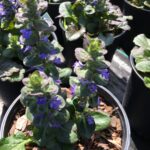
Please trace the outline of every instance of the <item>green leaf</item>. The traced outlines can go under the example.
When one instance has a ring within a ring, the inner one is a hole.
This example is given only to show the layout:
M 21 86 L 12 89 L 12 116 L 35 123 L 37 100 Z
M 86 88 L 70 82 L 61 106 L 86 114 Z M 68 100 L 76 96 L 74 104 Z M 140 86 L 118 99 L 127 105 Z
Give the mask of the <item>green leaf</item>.
M 65 124 L 64 125 L 62 128 L 60 128 L 59 132 L 57 134 L 57 138 L 60 142 L 65 143 L 72 144 L 78 141 L 77 131 L 77 127 L 75 123 L 74 125 L 74 123 L 70 121 L 71 122 L 69 122 Z
M 87 69 L 83 69 L 85 68 L 81 69 L 77 67 L 77 68 L 74 69 L 74 71 L 79 78 L 88 78 L 88 76 L 91 77 L 92 75 L 92 73 Z
M 32 87 L 41 87 L 41 84 L 43 79 L 40 75 L 38 71 L 36 71 L 32 73 L 29 77 L 29 83 L 31 86 Z
M 100 74 L 96 73 L 92 76 L 94 77 L 92 77 L 96 84 L 101 85 L 106 85 L 108 82 L 109 81 L 103 78 L 102 77 Z
M 88 15 L 94 14 L 95 12 L 94 6 L 93 8 L 91 5 L 88 5 L 84 8 L 84 12 Z
M 78 60 L 82 62 L 88 62 L 86 61 L 91 60 L 91 56 L 90 55 L 87 51 L 82 48 L 76 48 L 75 51 L 75 55 L 77 59 Z
M 21 81 L 23 79 L 25 71 L 22 66 L 12 61 L 8 60 L 1 60 L 0 63 L 0 77 L 2 81 L 7 81 L 7 80 L 11 82 Z
M 71 2 L 67 1 L 69 2 L 64 2 L 60 4 L 59 8 L 59 12 L 61 16 L 66 17 L 70 17 L 71 15 L 72 10 L 71 9 Z
M 102 112 L 94 112 L 88 111 L 89 114 L 94 118 L 95 124 L 96 126 L 95 131 L 100 131 L 105 129 L 109 127 L 111 121 L 110 117 L 106 114 Z
M 146 73 L 150 73 L 150 60 L 143 60 L 145 61 L 138 62 L 136 65 L 136 69 L 142 72 Z
M 106 47 L 107 46 L 108 46 L 113 43 L 114 39 L 114 35 L 110 33 L 111 34 L 105 34 L 107 35 L 100 34 L 98 38 L 104 42 Z
M 24 135 L 23 133 L 19 132 L 17 134 L 10 136 L 6 138 L 1 139 L 0 142 L 0 150 L 25 150 L 25 144 L 30 143 L 28 142 L 32 142 L 34 141 L 30 138 Z
M 54 93 L 58 93 L 59 89 L 60 88 L 56 85 L 50 85 L 47 87 L 43 87 L 43 90 L 44 92 L 53 94 Z
M 150 88 L 150 77 L 144 77 L 144 82 L 146 86 L 146 87 Z
M 149 8 L 150 8 L 150 2 L 147 0 L 145 2 L 144 0 L 144 5 Z
M 81 26 L 79 30 L 76 30 L 74 29 L 78 27 L 75 27 L 75 25 L 70 26 L 72 25 L 68 26 L 68 27 L 65 33 L 66 37 L 68 41 L 74 41 L 80 38 L 86 31 L 85 27 Z
M 72 72 L 72 69 L 70 68 L 63 68 L 61 69 L 60 67 L 59 72 L 59 77 L 61 78 L 65 78 L 70 76 Z
M 70 114 L 68 110 L 64 109 L 60 111 L 59 112 L 58 114 L 55 118 L 56 120 L 62 124 L 67 123 L 65 122 L 69 121 L 70 117 Z
M 95 124 L 89 125 L 87 121 L 86 122 L 86 118 L 87 117 L 83 116 L 78 120 L 77 127 L 78 125 L 78 131 L 79 135 L 83 138 L 89 139 L 91 137 L 95 130 Z
M 26 111 L 25 114 L 28 120 L 29 118 L 30 122 L 31 120 L 32 122 L 34 117 L 30 110 L 29 107 L 26 107 Z
M 71 76 L 69 82 L 70 85 L 72 86 L 80 83 L 78 78 L 76 77 Z
M 23 59 L 23 63 L 25 66 L 29 66 L 29 67 L 33 66 L 37 66 L 41 64 L 42 64 L 42 62 L 40 58 L 35 54 L 36 55 L 33 54 L 31 54 L 27 56 Z M 35 48 L 34 50 L 36 50 Z
M 150 39 L 149 39 L 143 34 L 139 34 L 141 35 L 136 36 L 133 41 L 136 45 L 142 47 L 142 48 L 150 50 Z

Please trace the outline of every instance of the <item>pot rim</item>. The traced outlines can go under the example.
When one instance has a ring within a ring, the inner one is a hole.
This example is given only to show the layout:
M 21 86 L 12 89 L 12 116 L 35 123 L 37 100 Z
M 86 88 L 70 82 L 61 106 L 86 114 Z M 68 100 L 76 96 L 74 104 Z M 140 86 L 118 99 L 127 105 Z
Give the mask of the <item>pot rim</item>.
M 125 34 L 128 30 L 121 30 L 123 31 L 118 34 L 114 36 L 114 39 L 118 39 L 116 38 L 120 37 Z M 64 18 L 59 18 L 59 25 L 64 32 L 65 32 L 65 28 L 63 27 L 62 20 Z M 88 32 L 84 33 L 87 34 L 87 33 Z M 96 37 L 98 37 L 97 35 Z
M 123 134 L 125 135 L 124 145 L 123 150 L 128 150 L 130 145 L 130 140 L 131 134 L 129 122 L 128 118 L 125 111 L 123 107 L 119 101 L 114 95 L 113 93 L 106 88 L 102 86 L 98 85 L 99 91 L 101 90 L 101 91 L 105 93 L 103 94 L 107 94 L 107 96 L 111 97 L 114 102 L 114 105 L 115 103 L 118 107 L 119 108 L 118 110 L 119 112 L 119 109 L 122 116 L 122 122 L 124 122 L 125 128 L 125 130 L 122 130 L 122 132 L 125 131 Z M 9 107 L 6 112 L 2 121 L 0 129 L 0 139 L 4 137 L 4 132 L 6 123 L 8 119 L 8 117 L 10 114 L 10 113 L 16 104 L 19 100 L 21 96 L 20 94 L 13 102 Z
M 48 2 L 48 4 L 53 5 L 60 5 L 62 2 Z M 70 3 L 76 2 L 75 1 L 76 0 L 73 0 L 73 2 Z M 64 2 L 65 2 L 69 1 L 67 0 L 65 1 Z
M 130 54 L 130 58 L 129 56 L 131 66 L 133 70 L 140 79 L 144 82 L 144 79 L 143 78 L 139 73 L 135 67 L 134 57 Z
M 118 107 L 120 110 L 122 114 L 122 118 L 124 119 L 124 123 L 127 130 L 126 131 L 126 140 L 124 144 L 124 149 L 122 150 L 129 150 L 130 144 L 131 133 L 129 121 L 126 113 L 123 107 L 120 102 L 114 94 L 105 87 L 103 86 L 98 85 L 98 87 L 104 91 L 111 97 L 112 97 L 112 98 L 118 106 Z
M 150 14 L 150 10 L 143 8 L 141 8 L 133 4 L 127 0 L 124 0 L 124 2 L 125 2 L 132 7 L 136 8 L 137 9 L 145 12 L 149 12 Z

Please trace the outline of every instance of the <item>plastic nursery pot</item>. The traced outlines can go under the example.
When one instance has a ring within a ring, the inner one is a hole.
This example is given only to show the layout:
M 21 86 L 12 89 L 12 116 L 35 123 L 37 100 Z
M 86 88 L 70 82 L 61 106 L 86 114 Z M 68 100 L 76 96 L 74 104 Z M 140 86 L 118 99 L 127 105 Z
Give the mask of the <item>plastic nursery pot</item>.
M 63 40 L 64 46 L 63 54 L 66 60 L 66 63 L 65 61 L 66 66 L 71 67 L 72 67 L 74 63 L 76 60 L 74 50 L 78 47 L 82 47 L 83 45 L 83 40 L 84 39 L 80 38 L 76 40 L 72 41 L 67 40 L 65 34 L 65 30 L 62 24 L 62 19 L 59 19 L 59 24 L 62 30 L 63 35 L 62 40 Z
M 13 101 L 20 93 L 20 91 L 23 86 L 22 82 L 21 81 L 19 82 L 14 82 L 4 81 L 0 81 L 0 99 L 4 104 L 6 107 L 10 107 L 9 106 Z M 57 40 L 57 37 L 55 33 L 53 31 L 50 37 L 51 42 L 53 40 Z M 33 71 L 28 68 L 26 68 L 26 71 L 25 76 L 29 76 L 27 75 Z
M 56 25 L 57 31 L 56 29 L 56 34 L 58 38 L 59 43 L 63 46 L 64 46 L 62 40 L 62 31 L 59 25 L 59 20 L 60 19 L 56 18 L 59 14 L 59 7 L 60 3 L 55 3 L 49 2 L 47 11 L 49 14 L 54 23 L 55 27 Z
M 149 22 L 150 14 L 150 10 L 146 9 L 139 8 L 137 7 L 127 0 L 124 0 L 124 8 L 123 8 L 125 16 L 126 15 L 131 15 L 133 16 L 133 20 L 129 21 L 129 26 L 130 24 L 131 28 L 134 32 L 134 34 L 144 33 L 148 35 L 150 35 L 150 28 L 149 30 L 150 24 L 150 20 Z
M 106 101 L 105 102 L 113 106 L 119 108 L 116 110 L 119 117 L 120 117 L 123 131 L 122 138 L 122 150 L 127 150 L 129 149 L 130 141 L 130 128 L 129 124 L 128 119 L 124 110 L 122 106 L 115 96 L 108 90 L 105 87 L 99 86 L 99 92 L 102 97 L 105 97 Z M 16 98 L 9 108 L 6 113 L 3 119 L 0 130 L 0 138 L 6 137 L 7 136 L 13 120 L 15 115 L 20 108 L 23 107 L 20 102 L 19 99 L 21 97 Z
M 6 107 L 10 107 L 9 106 L 13 101 L 20 93 L 20 91 L 23 85 L 22 82 L 14 82 L 4 81 L 0 81 L 0 100 L 3 101 L 3 102 Z
M 137 71 L 135 67 L 134 59 L 130 54 L 130 62 L 132 67 L 132 71 L 125 94 L 123 101 L 123 106 L 124 106 L 126 111 L 129 118 L 130 123 L 132 131 L 138 135 L 140 137 L 144 139 L 150 139 L 150 118 L 149 120 L 150 114 L 150 89 L 149 89 L 144 85 L 143 78 Z
M 56 17 L 59 16 L 59 5 L 62 3 L 56 2 L 57 3 L 51 2 L 48 3 L 48 7 L 47 11 L 49 14 L 54 23 L 54 24 L 57 28 L 56 33 L 59 43 L 64 47 L 64 45 L 62 39 L 62 31 L 59 25 L 59 19 Z M 74 2 L 73 0 L 72 4 Z
M 122 47 L 124 39 L 125 39 L 126 31 L 122 31 L 122 32 L 114 37 L 114 40 L 112 44 L 106 47 L 107 51 L 108 51 L 106 55 L 105 54 L 105 59 L 109 61 L 111 61 L 115 52 L 117 48 Z

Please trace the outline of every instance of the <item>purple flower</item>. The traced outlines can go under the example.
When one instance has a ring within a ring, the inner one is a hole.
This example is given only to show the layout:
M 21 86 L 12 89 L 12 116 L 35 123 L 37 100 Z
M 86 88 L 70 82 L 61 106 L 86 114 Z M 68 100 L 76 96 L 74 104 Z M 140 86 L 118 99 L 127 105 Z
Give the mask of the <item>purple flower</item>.
M 93 125 L 95 122 L 94 123 L 94 118 L 91 116 L 87 116 L 87 118 L 86 116 L 87 122 L 89 125 Z
M 22 49 L 24 53 L 31 50 L 32 48 L 32 46 L 27 45 L 26 47 Z
M 109 70 L 107 69 L 97 69 L 97 70 L 101 75 L 104 79 L 109 80 L 109 75 L 110 77 Z
M 95 6 L 98 4 L 98 0 L 93 0 L 92 5 Z
M 36 68 L 40 71 L 44 71 L 45 70 L 44 66 L 39 66 Z
M 46 42 L 48 42 L 48 37 L 46 36 L 44 37 L 43 38 L 42 36 L 41 41 Z
M 45 69 L 44 66 L 31 66 L 30 68 L 31 72 L 33 70 L 38 70 L 44 72 Z
M 44 113 L 37 113 L 39 114 L 34 114 L 34 118 L 37 119 L 43 119 L 45 115 Z
M 58 85 L 62 83 L 63 82 L 59 79 L 54 81 L 57 83 L 55 84 L 59 84 Z
M 29 39 L 32 33 L 32 30 L 30 29 L 21 29 L 20 31 L 22 34 L 23 38 L 28 39 Z
M 53 63 L 58 65 L 62 63 L 60 58 L 55 58 L 53 61 Z
M 0 4 L 0 18 L 4 16 L 5 14 L 6 16 L 6 12 L 3 4 L 1 2 Z
M 85 79 L 80 79 L 80 83 L 84 86 L 90 83 L 91 82 Z
M 97 87 L 95 83 L 89 83 L 88 86 L 88 88 L 92 94 L 96 92 L 97 92 Z
M 53 122 L 51 127 L 54 128 L 60 128 L 61 126 L 61 124 L 57 122 Z
M 47 100 L 46 97 L 38 97 L 37 99 L 37 103 L 38 105 L 42 105 L 46 104 Z
M 81 62 L 79 61 L 76 61 L 73 66 L 74 68 L 78 67 L 81 68 L 85 65 Z
M 50 102 L 50 108 L 55 109 L 53 110 L 58 110 L 60 106 L 62 103 L 60 99 L 56 96 L 52 98 Z
M 99 107 L 101 100 L 101 98 L 99 96 L 97 100 L 97 104 Z
M 48 54 L 42 53 L 40 53 L 39 56 L 39 58 L 43 60 L 47 58 Z
M 71 95 L 74 95 L 77 87 L 77 85 L 73 84 L 70 89 L 71 91 Z
M 50 52 L 51 55 L 54 55 L 58 53 L 59 52 L 55 49 L 51 49 Z

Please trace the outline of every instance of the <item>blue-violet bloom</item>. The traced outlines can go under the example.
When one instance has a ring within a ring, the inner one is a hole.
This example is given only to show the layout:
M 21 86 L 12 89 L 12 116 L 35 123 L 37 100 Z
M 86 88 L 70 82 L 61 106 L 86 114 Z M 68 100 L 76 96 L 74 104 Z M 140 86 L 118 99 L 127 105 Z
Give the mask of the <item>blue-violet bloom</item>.
M 58 65 L 62 63 L 60 58 L 55 58 L 53 61 L 53 63 Z
M 92 116 L 88 116 L 86 117 L 88 125 L 92 125 L 96 122 L 94 122 L 94 118 Z
M 71 91 L 71 95 L 74 96 L 77 86 L 78 85 L 73 84 L 70 88 Z
M 107 69 L 97 69 L 97 70 L 101 75 L 104 79 L 109 80 L 109 75 L 110 77 L 109 70 Z
M 97 92 L 97 87 L 95 83 L 89 83 L 88 86 L 88 88 L 92 94 L 96 92 Z
M 38 97 L 37 99 L 37 103 L 38 105 L 42 105 L 46 104 L 47 100 L 46 97 Z
M 39 58 L 43 60 L 47 58 L 48 54 L 42 53 L 40 53 L 39 56 Z
M 32 30 L 30 29 L 21 29 L 20 31 L 22 34 L 23 38 L 28 39 L 29 39 L 32 34 Z
M 53 110 L 58 110 L 60 106 L 62 103 L 60 99 L 56 96 L 52 98 L 50 102 L 50 108 L 55 109 Z

